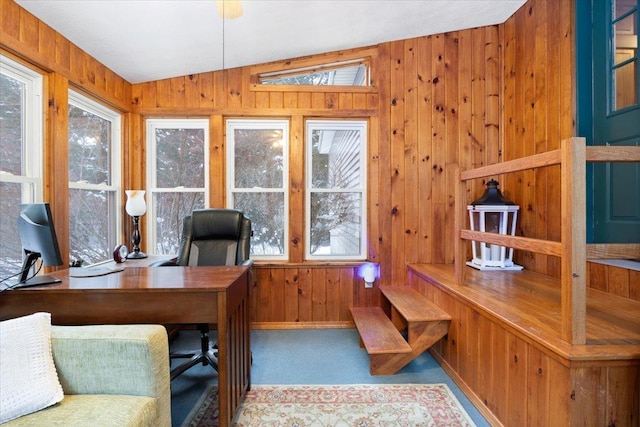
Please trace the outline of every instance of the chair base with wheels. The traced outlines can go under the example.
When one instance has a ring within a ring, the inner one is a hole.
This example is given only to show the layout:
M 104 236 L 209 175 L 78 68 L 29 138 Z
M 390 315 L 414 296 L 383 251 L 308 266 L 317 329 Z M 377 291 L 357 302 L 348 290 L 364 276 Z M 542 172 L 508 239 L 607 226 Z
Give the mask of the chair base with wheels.
M 194 366 L 201 363 L 205 366 L 209 365 L 216 371 L 218 370 L 217 357 L 217 345 L 211 346 L 209 335 L 209 324 L 198 324 L 197 328 L 200 332 L 201 348 L 199 352 L 170 352 L 170 359 L 181 359 L 188 358 L 189 360 L 172 369 L 170 378 L 172 380 Z

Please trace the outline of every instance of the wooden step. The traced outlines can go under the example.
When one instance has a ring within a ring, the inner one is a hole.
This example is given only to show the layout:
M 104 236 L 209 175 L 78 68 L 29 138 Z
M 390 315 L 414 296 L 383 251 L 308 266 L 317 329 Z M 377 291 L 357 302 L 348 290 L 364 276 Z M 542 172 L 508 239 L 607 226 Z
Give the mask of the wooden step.
M 353 318 L 363 343 L 369 355 L 381 354 L 400 353 L 407 353 L 412 351 L 412 349 L 380 307 L 352 307 L 351 311 Z
M 392 306 L 401 314 L 408 323 L 439 320 L 451 320 L 451 316 L 433 303 L 424 296 L 415 290 L 407 286 L 380 286 L 379 289 Z

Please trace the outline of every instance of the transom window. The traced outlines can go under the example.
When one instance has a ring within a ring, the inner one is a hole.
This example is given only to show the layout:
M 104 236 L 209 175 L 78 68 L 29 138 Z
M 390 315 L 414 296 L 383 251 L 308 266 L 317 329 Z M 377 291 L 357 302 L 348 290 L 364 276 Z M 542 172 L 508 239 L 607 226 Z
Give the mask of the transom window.
M 19 206 L 21 204 L 42 201 L 42 119 L 43 115 L 42 98 L 42 77 L 32 70 L 0 54 L 0 150 L 1 154 L 0 159 L 0 236 L 0 280 L 19 272 L 22 264 L 22 249 L 16 226 L 16 221 L 20 213 Z
M 90 264 L 111 259 L 113 249 L 119 240 L 122 221 L 120 205 L 121 195 L 121 121 L 118 113 L 74 91 L 69 91 L 68 127 L 69 131 L 68 148 L 69 158 L 69 213 L 70 255 L 71 261 L 80 261 Z
M 267 85 L 302 85 L 325 86 L 369 86 L 369 65 L 367 60 L 363 59 L 356 59 L 347 61 L 283 70 L 261 73 L 258 77 L 260 84 Z
M 200 209 L 209 205 L 207 192 L 209 172 L 209 122 L 205 119 L 149 119 L 147 123 L 147 145 L 148 149 L 147 172 L 148 197 L 147 204 L 147 235 L 149 252 L 157 254 L 176 254 L 179 247 L 183 218 L 195 209 Z

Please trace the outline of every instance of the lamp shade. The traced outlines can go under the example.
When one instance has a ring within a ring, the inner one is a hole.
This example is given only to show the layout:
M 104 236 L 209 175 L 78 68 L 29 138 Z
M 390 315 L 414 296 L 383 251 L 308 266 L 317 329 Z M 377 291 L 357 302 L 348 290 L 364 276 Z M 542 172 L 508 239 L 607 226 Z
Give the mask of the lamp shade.
M 127 213 L 131 216 L 143 216 L 146 212 L 146 205 L 144 197 L 146 191 L 140 190 L 126 190 L 127 199 L 125 207 Z

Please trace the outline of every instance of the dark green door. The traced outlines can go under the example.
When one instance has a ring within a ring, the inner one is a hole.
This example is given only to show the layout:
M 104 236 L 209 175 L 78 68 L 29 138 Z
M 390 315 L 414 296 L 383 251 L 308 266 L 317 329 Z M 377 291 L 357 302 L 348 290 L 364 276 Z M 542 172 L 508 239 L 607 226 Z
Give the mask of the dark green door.
M 593 77 L 588 89 L 580 85 L 584 79 L 578 81 L 578 90 L 593 90 L 592 111 L 591 145 L 640 146 L 640 128 L 639 81 L 640 69 L 638 62 L 638 0 L 591 0 L 592 38 L 591 61 Z M 592 214 L 589 218 L 590 242 L 615 243 L 640 242 L 640 163 L 595 163 L 588 168 L 592 191 L 590 199 Z M 587 63 L 578 58 L 578 69 Z M 578 45 L 585 33 L 578 35 Z M 579 113 L 584 113 L 585 109 L 579 109 Z

